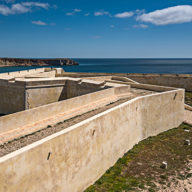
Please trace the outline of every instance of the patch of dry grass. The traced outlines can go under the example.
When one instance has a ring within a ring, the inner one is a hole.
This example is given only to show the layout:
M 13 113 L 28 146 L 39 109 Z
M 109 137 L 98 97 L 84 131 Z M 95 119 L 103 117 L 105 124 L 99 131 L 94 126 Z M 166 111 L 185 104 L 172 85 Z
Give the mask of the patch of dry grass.
M 168 182 L 168 178 L 176 175 L 179 177 L 182 175 L 183 178 L 188 177 L 192 175 L 187 172 L 186 166 L 192 158 L 192 147 L 190 146 L 184 145 L 184 141 L 189 138 L 192 142 L 192 127 L 186 124 L 183 124 L 177 128 L 170 130 L 159 135 L 155 137 L 151 137 L 141 142 L 137 145 L 131 150 L 125 154 L 123 158 L 119 159 L 115 166 L 111 168 L 93 185 L 88 188 L 85 192 L 110 192 L 143 191 L 157 191 L 159 187 L 164 188 L 169 187 L 170 183 Z M 168 168 L 164 169 L 160 168 L 162 161 L 166 161 L 168 164 Z M 182 171 L 185 170 L 184 174 L 181 174 Z M 175 179 L 171 182 L 177 182 Z M 189 132 L 185 130 L 190 130 Z

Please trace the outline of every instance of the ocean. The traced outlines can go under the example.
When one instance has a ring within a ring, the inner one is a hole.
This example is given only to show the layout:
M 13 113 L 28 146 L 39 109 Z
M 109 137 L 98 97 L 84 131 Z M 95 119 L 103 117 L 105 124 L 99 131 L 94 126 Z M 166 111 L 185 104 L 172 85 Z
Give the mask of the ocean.
M 192 74 L 192 59 L 73 59 L 79 63 L 79 66 L 65 66 L 63 67 L 66 72 L 87 72 L 108 73 L 162 73 L 183 74 Z M 4 72 L 8 72 L 22 70 L 37 68 L 38 67 L 2 67 L 4 68 L 0 68 L 0 73 Z

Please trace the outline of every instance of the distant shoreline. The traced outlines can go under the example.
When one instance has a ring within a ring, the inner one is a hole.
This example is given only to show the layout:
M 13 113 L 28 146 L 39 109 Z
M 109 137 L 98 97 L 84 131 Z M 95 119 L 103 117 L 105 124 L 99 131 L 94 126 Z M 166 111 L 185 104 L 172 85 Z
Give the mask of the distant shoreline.
M 67 66 L 80 65 L 77 62 L 71 59 L 66 58 L 48 59 L 34 59 L 16 58 L 0 58 L 0 67 L 18 67 L 35 66 Z

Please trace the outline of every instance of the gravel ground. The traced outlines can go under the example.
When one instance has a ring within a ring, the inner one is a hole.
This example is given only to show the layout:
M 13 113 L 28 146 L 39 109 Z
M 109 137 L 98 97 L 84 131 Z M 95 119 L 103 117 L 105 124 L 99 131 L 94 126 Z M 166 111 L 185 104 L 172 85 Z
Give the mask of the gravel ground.
M 59 122 L 57 125 L 53 126 L 49 126 L 46 128 L 31 134 L 8 142 L 9 143 L 5 143 L 2 145 L 0 145 L 0 157 L 1 157 L 12 152 L 17 150 L 34 142 L 53 134 L 69 127 L 80 122 L 93 116 L 97 114 L 105 111 L 109 109 L 125 102 L 131 99 L 132 98 L 127 98 L 125 99 L 121 99 L 116 102 L 110 104 L 106 106 L 89 112 L 84 114 L 70 119 L 63 122 Z

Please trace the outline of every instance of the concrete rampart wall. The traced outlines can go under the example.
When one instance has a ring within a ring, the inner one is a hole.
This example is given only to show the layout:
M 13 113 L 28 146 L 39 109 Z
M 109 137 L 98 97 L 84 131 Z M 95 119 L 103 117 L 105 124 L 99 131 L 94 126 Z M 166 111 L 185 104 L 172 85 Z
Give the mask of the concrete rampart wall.
M 44 79 L 40 80 L 36 79 L 38 80 L 31 81 L 29 80 L 26 84 L 26 109 L 30 109 L 55 102 L 79 96 L 98 91 L 108 88 L 110 87 L 106 86 L 103 86 L 98 83 L 95 81 L 86 80 L 80 81 L 74 79 L 72 80 L 65 79 L 63 80 L 56 80 L 58 79 L 49 80 L 48 78 L 46 82 Z
M 22 85 L 18 85 L 18 84 L 13 86 L 12 83 L 6 82 L 8 81 L 0 80 L 0 114 L 8 114 L 23 110 L 25 109 L 25 105 L 24 86 Z
M 39 78 L 29 79 L 19 78 L 14 81 L 9 80 L 0 80 L 0 87 L 1 91 L 0 94 L 1 98 L 0 103 L 0 114 L 9 114 L 13 113 L 27 109 L 31 109 L 37 107 L 60 101 L 71 98 L 101 90 L 105 89 L 110 87 L 105 85 L 98 82 L 89 80 L 85 80 L 81 81 L 80 79 L 68 78 Z M 55 71 L 52 72 L 55 74 Z
M 167 86 L 179 88 L 183 88 L 187 90 L 188 91 L 192 91 L 192 76 L 184 75 L 162 75 L 146 74 L 131 75 L 133 74 L 127 74 L 127 78 L 128 77 L 140 83 L 147 84 L 159 85 L 163 86 Z
M 84 80 L 79 82 L 71 81 L 67 81 L 67 98 L 70 98 L 79 96 L 90 93 L 102 90 L 108 88 L 107 86 L 105 87 L 100 84 L 102 83 L 95 84 L 98 82 L 94 81 L 93 82 L 89 80 Z
M 66 72 L 57 76 L 79 77 L 77 78 L 84 77 L 95 77 L 97 78 L 99 76 L 122 76 L 127 77 L 137 82 L 144 84 L 150 84 L 164 86 L 174 87 L 179 88 L 183 88 L 187 90 L 185 91 L 192 91 L 192 75 L 190 74 L 136 74 L 118 73 L 72 73 Z
M 13 72 L 4 73 L 0 73 L 0 79 L 3 78 L 9 78 L 18 77 L 22 77 L 26 75 L 30 75 L 35 74 L 42 72 L 48 71 L 51 69 L 47 68 L 37 68 L 35 69 L 25 70 Z
M 25 78 L 51 78 L 55 77 L 56 73 L 56 71 L 54 70 L 52 71 L 46 72 L 29 75 L 26 75 Z
M 26 88 L 25 93 L 25 97 L 26 97 L 25 101 L 27 102 L 25 104 L 26 108 L 24 109 L 30 109 L 44 105 L 45 105 L 56 102 L 61 101 L 68 98 L 66 97 L 67 91 L 67 89 L 65 83 L 66 83 L 65 80 L 62 84 L 58 84 L 49 86 L 44 85 L 28 88 Z
M 81 192 L 90 185 L 94 183 L 110 167 L 131 148 L 140 141 L 150 136 L 153 136 L 172 128 L 179 126 L 184 120 L 184 90 L 174 90 L 169 92 L 140 97 L 127 102 L 104 112 L 55 134 L 30 145 L 10 154 L 0 158 L 0 191 L 13 192 L 13 191 L 38 192 L 50 191 L 59 192 Z
M 26 125 L 49 118 L 55 115 L 69 111 L 97 101 L 105 98 L 110 97 L 117 93 L 116 88 L 112 88 L 108 89 L 85 95 L 73 98 L 43 106 L 28 110 L 19 112 L 12 114 L 6 116 L 0 117 L 0 133 L 2 133 L 6 131 L 8 131 L 19 128 Z

